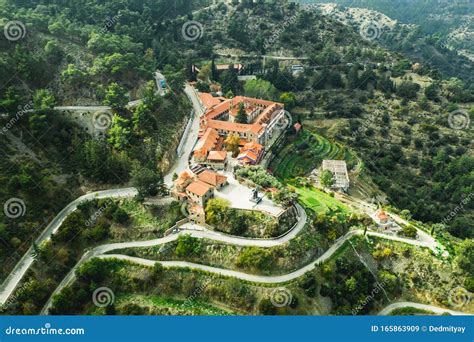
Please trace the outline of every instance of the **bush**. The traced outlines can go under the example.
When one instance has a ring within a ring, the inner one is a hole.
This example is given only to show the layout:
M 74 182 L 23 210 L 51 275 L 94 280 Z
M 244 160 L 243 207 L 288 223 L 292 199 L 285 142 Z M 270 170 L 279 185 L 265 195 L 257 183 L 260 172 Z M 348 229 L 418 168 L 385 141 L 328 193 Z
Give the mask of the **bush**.
M 406 225 L 408 226 L 403 226 L 402 230 L 401 235 L 411 238 L 416 238 L 417 236 L 417 232 L 416 228 L 410 225 Z
M 306 273 L 299 282 L 298 285 L 304 290 L 307 295 L 311 297 L 315 297 L 317 293 L 317 283 L 316 279 L 314 275 L 309 273 Z
M 260 302 L 258 306 L 258 310 L 261 314 L 266 315 L 274 315 L 277 313 L 277 309 L 276 308 L 271 302 L 269 298 L 263 298 Z
M 202 245 L 201 241 L 198 240 L 200 239 L 195 238 L 188 234 L 184 235 L 179 235 L 178 240 L 177 246 L 175 250 L 175 254 L 180 257 L 186 257 L 190 256 L 194 254 L 196 255 L 200 253 L 202 249 Z
M 270 175 L 267 171 L 260 166 L 249 166 L 245 167 L 242 167 L 236 170 L 236 176 L 248 179 L 254 183 L 264 188 L 269 188 L 273 187 L 277 188 L 281 188 L 282 186 L 278 180 L 274 176 Z
M 264 269 L 269 268 L 272 261 L 271 252 L 257 247 L 248 247 L 243 250 L 239 255 L 236 261 L 236 265 L 241 267 L 253 269 Z
M 114 212 L 112 216 L 114 220 L 115 221 L 120 224 L 124 224 L 128 222 L 129 218 L 130 218 L 128 213 L 123 209 L 118 207 Z
M 121 308 L 119 313 L 122 315 L 144 315 L 148 313 L 148 311 L 147 309 L 142 307 L 137 304 L 133 303 L 131 303 Z
M 417 84 L 412 82 L 404 81 L 398 86 L 396 91 L 397 95 L 406 99 L 416 99 L 418 91 L 420 90 L 420 86 Z

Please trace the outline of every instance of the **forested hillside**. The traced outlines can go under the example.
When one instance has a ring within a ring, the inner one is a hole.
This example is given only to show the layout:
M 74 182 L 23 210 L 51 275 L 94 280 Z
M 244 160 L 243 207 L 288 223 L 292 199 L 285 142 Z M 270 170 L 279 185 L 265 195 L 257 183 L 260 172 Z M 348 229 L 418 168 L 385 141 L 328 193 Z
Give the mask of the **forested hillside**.
M 306 4 L 319 4 L 321 12 L 333 18 L 340 18 L 357 28 L 370 24 L 378 31 L 377 40 L 392 50 L 401 52 L 417 61 L 431 64 L 447 77 L 459 77 L 472 82 L 474 63 L 474 49 L 473 45 L 474 27 L 472 23 L 474 6 L 471 1 L 458 1 L 454 2 L 430 0 L 424 1 L 389 1 L 367 0 L 358 1 L 346 0 L 327 1 L 323 0 L 301 0 L 300 2 Z M 386 26 L 380 15 L 375 13 L 382 13 L 396 22 L 393 26 Z
M 416 219 L 434 223 L 444 222 L 448 231 L 461 238 L 473 236 L 473 201 L 467 201 L 454 219 L 445 220 L 473 192 L 472 119 L 473 88 L 470 84 L 457 78 L 447 79 L 437 70 L 423 63 L 415 69 L 414 62 L 363 38 L 357 31 L 320 14 L 312 9 L 302 10 L 298 5 L 284 1 L 240 4 L 234 7 L 222 3 L 206 8 L 207 1 L 152 1 L 124 0 L 111 2 L 93 1 L 20 1 L 6 0 L 2 9 L 3 29 L 13 19 L 21 22 L 19 39 L 0 38 L 0 106 L 2 125 L 7 128 L 1 136 L 2 151 L 1 174 L 2 184 L 1 203 L 13 197 L 22 199 L 27 207 L 25 215 L 15 220 L 2 216 L 0 227 L 1 257 L 6 270 L 11 267 L 37 234 L 64 205 L 85 191 L 118 184 L 137 185 L 148 190 L 141 195 L 155 194 L 163 171 L 168 166 L 191 106 L 181 91 L 185 81 L 199 79 L 198 86 L 208 89 L 214 83 L 219 83 L 226 94 L 263 94 L 267 97 L 284 101 L 296 120 L 317 127 L 321 132 L 355 149 L 366 164 L 364 169 L 377 184 L 379 192 L 385 193 L 393 206 L 409 210 Z M 68 117 L 54 110 L 54 105 L 102 104 L 111 106 L 114 114 L 110 119 L 110 128 L 101 138 L 93 137 Z M 220 76 L 210 71 L 213 58 L 220 63 L 243 62 L 250 73 L 258 73 L 258 80 L 245 84 L 238 82 L 235 69 L 231 68 Z M 303 56 L 304 72 L 298 76 L 291 74 L 288 63 L 268 60 L 263 64 L 260 54 Z M 157 95 L 152 73 L 158 68 L 163 72 L 171 91 L 163 97 Z M 183 34 L 184 23 L 197 20 L 198 35 L 190 39 Z M 127 107 L 126 102 L 143 97 L 144 102 L 136 107 Z M 193 74 L 192 65 L 206 66 L 200 75 Z M 255 58 L 238 58 L 245 54 L 254 54 Z M 453 117 L 461 121 L 461 125 L 453 123 Z
M 468 0 L 454 1 L 422 0 L 424 1 L 391 1 L 369 0 L 338 0 L 330 1 L 316 0 L 312 2 L 328 3 L 331 2 L 339 4 L 346 7 L 354 7 L 374 9 L 385 14 L 394 19 L 399 21 L 404 24 L 418 24 L 422 33 L 433 36 L 433 38 L 444 39 L 449 38 L 452 33 L 460 28 L 465 28 L 467 32 L 472 32 L 473 27 L 471 22 L 473 14 L 473 2 Z M 460 49 L 466 49 L 474 52 L 473 42 L 469 39 L 469 35 L 452 40 L 453 48 Z M 307 3 L 313 0 L 302 0 Z
M 69 1 L 59 4 L 55 1 L 14 1 L 6 0 L 6 5 L 2 7 L 3 24 L 1 30 L 11 20 L 20 21 L 24 26 L 19 28 L 22 39 L 11 41 L 2 36 L 0 40 L 1 47 L 0 70 L 2 89 L 14 86 L 20 88 L 20 92 L 49 87 L 54 89 L 56 97 L 62 102 L 67 103 L 80 101 L 84 104 L 81 98 L 99 103 L 104 99 L 109 82 L 118 82 L 136 97 L 140 86 L 147 80 L 151 79 L 156 67 L 176 66 L 179 58 L 177 46 L 172 43 L 180 35 L 179 23 L 172 24 L 172 19 L 189 12 L 206 1 L 118 1 L 102 3 L 93 1 Z M 174 73 L 174 69 L 170 68 L 168 73 Z
M 37 314 L 59 283 L 87 250 L 104 243 L 159 238 L 187 214 L 181 204 L 161 205 L 167 199 L 150 197 L 169 194 L 162 179 L 175 157 L 179 140 L 191 114 L 191 104 L 184 91 L 185 81 L 193 82 L 198 90 L 228 97 L 243 95 L 283 102 L 294 123 L 273 147 L 277 155 L 265 169 L 257 167 L 247 175 L 253 186 L 266 188 L 256 180 L 261 177 L 271 184 L 270 199 L 289 202 L 298 197 L 308 217 L 293 240 L 274 247 L 240 246 L 182 235 L 167 244 L 136 250 L 134 256 L 153 254 L 157 261 L 170 258 L 261 275 L 289 273 L 312 262 L 318 268 L 295 282 L 300 300 L 292 301 L 296 314 L 349 314 L 370 293 L 374 278 L 355 247 L 379 267 L 391 298 L 400 298 L 402 290 L 422 296 L 436 294 L 436 302 L 447 302 L 443 292 L 454 284 L 473 288 L 471 255 L 474 232 L 474 160 L 473 149 L 474 91 L 470 69 L 462 69 L 463 58 L 441 50 L 430 41 L 431 32 L 396 29 L 394 35 L 371 40 L 370 33 L 337 20 L 315 8 L 288 1 L 132 0 L 0 0 L 0 118 L 0 204 L 4 212 L 0 219 L 0 283 L 31 246 L 35 261 L 11 300 L 13 313 Z M 111 277 L 120 296 L 132 294 L 190 295 L 203 274 L 192 271 L 165 270 L 159 263 L 143 272 L 133 264 L 95 259 L 76 270 L 77 282 L 55 299 L 55 305 L 68 314 L 81 312 L 92 289 Z M 434 236 L 448 254 L 400 243 L 364 236 L 344 244 L 325 265 L 314 261 L 354 227 L 365 235 L 373 221 L 346 206 L 341 199 L 365 202 L 370 200 L 409 222 L 395 238 L 413 238 L 418 228 Z M 230 278 L 208 291 L 246 313 L 277 314 L 268 299 L 256 303 L 264 287 Z M 70 201 L 93 190 L 135 187 L 139 193 L 135 199 L 104 199 L 81 203 L 66 217 L 53 238 L 38 246 L 33 240 Z M 348 195 L 321 191 L 311 185 L 309 174 L 325 159 L 347 159 L 351 181 Z M 267 216 L 224 211 L 237 222 L 230 233 L 237 234 L 251 222 L 259 227 Z M 107 313 L 134 314 L 147 313 L 129 298 Z M 94 106 L 92 119 L 82 112 L 77 115 L 57 106 Z M 332 297 L 333 309 L 315 307 L 317 297 Z M 424 55 L 430 51 L 440 51 L 441 64 L 428 62 Z M 83 127 L 83 120 L 102 127 L 99 135 Z M 364 315 L 384 301 L 383 297 L 360 311 Z M 157 70 L 165 76 L 165 90 L 155 78 Z M 104 120 L 94 122 L 96 113 Z M 238 173 L 244 177 L 249 168 Z
M 434 223 L 443 222 L 454 235 L 461 237 L 472 237 L 474 233 L 472 222 L 473 202 L 469 200 L 473 187 L 472 129 L 469 122 L 473 119 L 473 90 L 470 83 L 456 78 L 444 78 L 440 72 L 428 64 L 416 63 L 361 36 L 360 32 L 322 15 L 311 6 L 303 10 L 293 3 L 272 3 L 258 4 L 244 3 L 232 9 L 222 4 L 194 17 L 204 28 L 204 36 L 199 40 L 190 44 L 188 52 L 195 62 L 210 60 L 206 55 L 194 52 L 197 47 L 211 43 L 220 59 L 234 61 L 230 56 L 260 54 L 304 57 L 307 64 L 303 73 L 297 76 L 291 73 L 288 62 L 267 61 L 265 67 L 259 57 L 242 59 L 253 70 L 264 70 L 259 81 L 241 85 L 229 73 L 214 76 L 211 63 L 198 77 L 204 90 L 204 83 L 220 83 L 224 93 L 266 94 L 285 102 L 296 118 L 357 149 L 372 177 L 394 206 L 410 211 L 416 219 Z M 456 218 L 444 219 L 458 207 Z M 458 119 L 462 124 L 452 125 Z
M 181 40 L 180 23 L 172 20 L 188 13 L 201 3 L 197 1 L 116 1 L 112 2 L 92 1 L 8 1 L 2 1 L 1 11 L 0 62 L 0 120 L 2 128 L 0 138 L 2 156 L 0 164 L 0 202 L 13 210 L 20 207 L 19 215 L 2 215 L 0 223 L 0 280 L 17 261 L 51 219 L 68 203 L 86 191 L 126 184 L 137 185 L 147 190 L 142 195 L 155 194 L 161 181 L 161 174 L 171 163 L 182 131 L 190 112 L 190 105 L 181 90 L 185 81 L 179 47 Z M 100 113 L 100 122 L 92 123 L 110 129 L 100 136 L 91 135 L 67 113 L 54 110 L 54 106 L 91 104 L 112 106 L 112 114 Z M 157 67 L 165 74 L 171 91 L 164 97 L 157 95 L 154 74 Z M 143 98 L 143 103 L 134 107 L 126 107 L 127 101 Z

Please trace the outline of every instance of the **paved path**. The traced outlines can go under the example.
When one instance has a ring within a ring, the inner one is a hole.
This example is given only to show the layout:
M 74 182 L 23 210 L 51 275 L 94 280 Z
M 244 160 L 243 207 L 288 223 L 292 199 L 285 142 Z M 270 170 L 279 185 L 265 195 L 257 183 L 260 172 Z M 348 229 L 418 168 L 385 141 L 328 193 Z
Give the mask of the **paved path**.
M 304 56 L 300 57 L 290 56 L 285 56 L 265 55 L 261 55 L 241 54 L 231 54 L 219 52 L 215 53 L 219 56 L 225 57 L 238 58 L 262 58 L 266 59 L 285 60 L 308 60 L 311 58 Z
M 393 310 L 401 308 L 410 307 L 429 311 L 433 312 L 437 314 L 443 314 L 448 313 L 451 315 L 472 315 L 467 313 L 447 309 L 438 307 L 431 305 L 422 304 L 413 302 L 397 302 L 391 304 L 387 306 L 378 313 L 378 315 L 386 315 L 390 314 Z
M 114 189 L 95 192 L 82 196 L 70 203 L 56 216 L 35 241 L 39 245 L 50 238 L 52 234 L 56 231 L 68 215 L 77 209 L 78 204 L 84 201 L 94 199 L 92 198 L 134 197 L 137 193 L 136 189 L 132 188 L 125 188 L 123 189 Z M 181 157 L 177 161 L 173 167 L 164 178 L 166 185 L 172 185 L 172 173 L 183 171 L 187 166 L 187 159 L 192 150 L 198 134 L 199 126 L 199 116 L 202 112 L 202 109 L 197 98 L 195 91 L 188 85 L 186 85 L 185 91 L 192 102 L 195 110 L 198 115 L 196 115 Z M 33 262 L 33 247 L 30 247 L 5 280 L 0 286 L 0 305 L 5 304 Z M 105 106 L 92 106 L 82 107 L 70 106 L 58 107 L 64 110 L 77 109 L 103 110 L 109 108 Z
M 183 151 L 181 155 L 175 163 L 170 170 L 164 177 L 164 181 L 167 186 L 172 186 L 172 178 L 174 173 L 178 174 L 188 168 L 188 157 L 191 153 L 196 143 L 198 138 L 199 128 L 199 118 L 202 114 L 202 108 L 197 97 L 195 90 L 188 84 L 186 84 L 185 91 L 188 97 L 192 102 L 195 114 L 192 119 L 193 120 L 187 137 L 183 138 L 186 139 L 184 146 Z
M 224 173 L 227 177 L 228 185 L 215 192 L 215 197 L 224 199 L 230 202 L 230 206 L 233 208 L 248 210 L 258 210 L 277 217 L 282 214 L 286 209 L 281 206 L 277 205 L 272 201 L 263 193 L 259 193 L 264 198 L 257 204 L 250 200 L 253 195 L 253 189 L 239 183 L 235 178 L 232 172 L 226 172 Z
M 123 189 L 112 189 L 103 191 L 99 191 L 83 195 L 67 205 L 49 224 L 35 241 L 39 245 L 50 238 L 57 230 L 68 215 L 77 209 L 77 206 L 82 202 L 96 198 L 108 198 L 112 197 L 116 198 L 121 197 L 134 197 L 138 192 L 133 188 L 125 188 Z M 34 261 L 33 254 L 34 254 L 33 247 L 30 247 L 11 272 L 0 287 L 0 305 L 5 303 L 29 268 Z
M 115 243 L 102 245 L 92 249 L 85 253 L 78 263 L 73 267 L 51 295 L 40 314 L 46 314 L 52 303 L 52 298 L 75 279 L 75 272 L 80 266 L 83 263 L 91 258 L 100 256 L 110 251 L 127 248 L 137 248 L 159 246 L 177 240 L 180 234 L 188 234 L 196 238 L 204 238 L 220 242 L 241 246 L 271 247 L 281 245 L 291 240 L 304 228 L 307 221 L 307 216 L 305 210 L 298 204 L 296 205 L 298 216 L 298 220 L 288 233 L 276 238 L 270 239 L 255 239 L 233 236 L 210 230 L 202 226 L 195 224 L 191 226 L 187 223 L 181 225 L 179 233 L 156 239 L 144 241 L 138 241 Z
M 377 210 L 377 205 L 369 203 L 360 199 L 353 198 L 346 195 L 336 194 L 336 198 L 342 202 L 347 204 L 353 207 L 357 208 L 366 214 L 371 217 L 373 213 Z M 406 240 L 410 240 L 419 242 L 418 246 L 422 246 L 430 248 L 434 253 L 438 254 L 438 249 L 436 248 L 441 245 L 431 235 L 422 230 L 415 227 L 417 230 L 417 239 L 415 240 L 403 238 L 392 239 L 397 240 L 402 242 L 406 242 Z M 414 226 L 406 220 L 395 214 L 391 212 L 386 212 L 396 223 L 408 226 Z M 378 235 L 376 234 L 370 234 L 373 235 Z
M 274 284 L 287 282 L 295 279 L 314 269 L 319 264 L 329 259 L 343 244 L 354 236 L 363 234 L 362 230 L 349 231 L 344 237 L 337 240 L 325 253 L 309 264 L 297 270 L 287 274 L 276 276 L 266 276 L 250 274 L 238 271 L 225 269 L 194 263 L 183 261 L 158 261 L 118 254 L 102 254 L 104 253 L 123 248 L 148 247 L 154 246 L 176 240 L 179 235 L 171 235 L 164 238 L 154 240 L 138 242 L 129 242 L 100 246 L 86 253 L 55 290 L 40 314 L 46 314 L 51 304 L 53 296 L 58 293 L 75 279 L 75 270 L 85 261 L 93 257 L 97 257 L 105 259 L 115 258 L 117 259 L 126 260 L 147 266 L 152 266 L 158 262 L 166 267 L 173 267 L 188 268 L 211 272 L 220 275 L 237 278 L 243 280 L 261 283 L 267 283 Z M 195 237 L 217 238 L 214 234 L 208 235 L 211 231 L 181 231 L 180 233 L 185 233 Z M 243 241 L 235 241 L 236 237 L 230 237 L 233 244 L 237 244 L 247 246 L 251 245 L 258 246 L 262 246 L 258 242 L 250 244 L 244 239 L 236 238 Z M 287 239 L 280 239 L 276 242 L 282 244 Z M 384 238 L 391 239 L 394 237 L 388 236 Z M 414 243 L 410 239 L 407 243 Z M 220 240 L 220 236 L 217 241 L 228 242 Z
M 62 111 L 76 111 L 74 110 L 81 111 L 106 111 L 111 110 L 111 107 L 107 106 L 100 106 L 93 105 L 89 106 L 56 106 L 52 109 Z
M 74 282 L 76 269 L 84 262 L 93 257 L 106 258 L 116 258 L 135 262 L 147 266 L 151 266 L 158 262 L 166 267 L 185 267 L 193 269 L 211 272 L 220 275 L 238 278 L 239 279 L 253 282 L 274 284 L 287 282 L 295 279 L 314 269 L 319 264 L 329 259 L 343 244 L 354 236 L 363 234 L 363 230 L 353 230 L 337 240 L 325 253 L 309 264 L 297 270 L 287 274 L 276 276 L 266 276 L 250 274 L 242 272 L 214 267 L 183 261 L 158 261 L 116 254 L 103 254 L 111 251 L 126 248 L 153 247 L 176 240 L 180 234 L 188 234 L 197 238 L 205 238 L 234 245 L 245 246 L 271 247 L 280 245 L 289 241 L 297 235 L 304 228 L 307 218 L 306 213 L 302 207 L 298 205 L 298 214 L 301 215 L 297 223 L 287 235 L 274 239 L 248 239 L 239 237 L 231 236 L 221 233 L 208 230 L 204 227 L 199 227 L 201 230 L 182 230 L 177 234 L 154 240 L 129 242 L 110 244 L 99 246 L 86 253 L 55 290 L 42 310 L 40 314 L 46 315 L 52 303 L 52 298 L 66 286 Z M 427 247 L 422 242 L 414 240 L 401 238 L 368 231 L 367 235 L 377 236 L 390 240 L 398 241 L 422 247 Z M 186 224 L 181 227 L 185 228 Z
M 55 106 L 54 105 L 53 110 L 62 111 L 110 111 L 113 109 L 109 106 L 98 105 L 82 106 L 77 106 L 73 105 L 75 106 Z M 134 100 L 127 103 L 126 107 L 134 107 L 136 106 L 144 100 L 138 99 L 138 100 Z M 34 112 L 33 108 L 28 110 L 23 111 L 25 112 Z
M 328 259 L 347 241 L 357 235 L 362 235 L 364 230 L 355 230 L 349 232 L 338 240 L 323 254 L 309 264 L 297 270 L 287 274 L 276 276 L 266 276 L 249 274 L 242 272 L 225 269 L 183 261 L 159 261 L 164 267 L 186 267 L 210 272 L 249 281 L 263 283 L 281 283 L 290 281 L 300 277 Z M 230 239 L 223 239 L 222 236 L 215 236 L 215 232 L 205 231 L 187 231 L 186 233 L 196 237 L 204 237 L 214 240 L 242 246 L 250 246 L 267 247 L 276 246 L 286 242 L 293 238 L 297 233 L 286 236 L 282 238 L 274 240 L 251 240 L 227 236 Z M 129 243 L 114 246 L 110 245 L 98 248 L 103 252 L 95 255 L 101 258 L 116 258 L 133 261 L 145 265 L 152 265 L 158 261 L 114 254 L 104 255 L 103 253 L 109 252 L 119 248 L 153 246 L 156 241 L 148 241 L 132 245 Z M 381 234 L 384 239 L 400 241 L 394 237 Z M 405 243 L 420 246 L 416 241 L 405 239 Z M 367 231 L 367 235 L 373 235 L 375 234 Z

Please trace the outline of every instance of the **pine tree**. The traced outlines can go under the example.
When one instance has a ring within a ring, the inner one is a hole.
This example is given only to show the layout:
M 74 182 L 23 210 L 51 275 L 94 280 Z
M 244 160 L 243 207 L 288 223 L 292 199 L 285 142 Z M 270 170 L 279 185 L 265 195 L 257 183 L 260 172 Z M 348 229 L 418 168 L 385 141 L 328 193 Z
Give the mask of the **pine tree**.
M 239 105 L 239 109 L 237 114 L 235 120 L 237 123 L 244 123 L 244 124 L 248 123 L 247 120 L 247 115 L 245 111 L 245 109 L 243 103 L 240 103 Z
M 358 68 L 357 66 L 353 66 L 350 70 L 348 76 L 348 88 L 351 89 L 356 89 L 359 85 Z
M 216 65 L 215 64 L 215 60 L 213 57 L 211 67 L 211 76 L 213 81 L 219 81 L 219 76 Z
M 239 87 L 239 83 L 236 70 L 234 68 L 232 64 L 229 64 L 229 69 L 223 72 L 221 81 L 223 93 L 227 93 L 230 89 L 234 94 L 238 93 Z
M 188 57 L 186 61 L 186 77 L 188 81 L 196 81 L 196 75 L 194 71 L 193 64 L 191 58 Z

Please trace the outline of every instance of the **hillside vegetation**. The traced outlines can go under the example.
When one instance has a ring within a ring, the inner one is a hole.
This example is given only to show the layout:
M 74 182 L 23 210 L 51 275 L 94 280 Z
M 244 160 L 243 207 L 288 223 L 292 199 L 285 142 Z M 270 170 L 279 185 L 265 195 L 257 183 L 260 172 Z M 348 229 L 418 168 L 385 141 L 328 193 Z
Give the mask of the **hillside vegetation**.
M 185 80 L 176 54 L 180 45 L 173 46 L 166 22 L 193 9 L 200 2 L 176 1 L 70 1 L 59 3 L 55 1 L 8 1 L 2 1 L 0 12 L 2 17 L 0 43 L 0 141 L 2 153 L 0 164 L 0 201 L 2 208 L 9 203 L 19 203 L 21 210 L 17 217 L 0 215 L 0 280 L 4 277 L 56 214 L 71 201 L 87 191 L 127 185 L 139 186 L 141 197 L 158 194 L 163 173 L 172 163 L 181 132 L 190 113 L 190 105 L 182 90 Z M 98 119 L 83 117 L 104 131 L 99 135 L 91 135 L 68 113 L 55 110 L 58 105 L 92 105 L 110 105 L 112 113 L 99 113 Z M 158 67 L 166 75 L 170 91 L 164 96 L 157 95 L 154 74 Z M 9 37 L 4 31 L 11 20 L 20 21 Z M 142 98 L 144 102 L 134 107 L 126 107 L 127 101 Z M 172 47 L 164 48 L 168 41 Z
M 358 29 L 367 25 L 375 27 L 379 32 L 378 40 L 387 47 L 405 54 L 416 61 L 428 63 L 436 68 L 446 76 L 451 77 L 455 76 L 472 82 L 474 63 L 474 47 L 473 43 L 474 28 L 472 22 L 474 8 L 471 1 L 457 1 L 453 2 L 432 0 L 402 2 L 400 1 L 358 0 L 336 0 L 332 1 L 320 0 L 301 0 L 300 2 L 306 4 L 318 3 L 322 13 L 336 19 L 341 20 Z
M 427 64 L 418 64 L 379 45 L 377 41 L 369 41 L 352 28 L 321 14 L 312 7 L 302 7 L 293 3 L 280 2 L 276 3 L 244 3 L 232 8 L 222 4 L 201 12 L 193 18 L 201 23 L 205 29 L 204 37 L 189 45 L 188 56 L 194 62 L 205 66 L 211 59 L 196 51 L 195 47 L 208 44 L 215 46 L 215 63 L 234 63 L 238 54 L 247 56 L 239 59 L 262 80 L 259 84 L 252 84 L 252 93 L 256 87 L 269 97 L 284 102 L 293 115 L 293 119 L 311 127 L 326 127 L 320 131 L 337 142 L 346 144 L 357 153 L 380 190 L 388 195 L 389 202 L 398 208 L 409 210 L 416 219 L 431 223 L 443 223 L 449 232 L 461 238 L 474 237 L 472 192 L 474 167 L 472 151 L 473 90 L 470 83 L 454 78 L 443 78 L 440 72 Z M 197 77 L 199 84 L 219 84 L 224 93 L 243 93 L 249 90 L 248 86 L 239 84 L 230 71 L 221 75 L 211 72 L 209 76 L 203 72 L 188 77 Z M 305 151 L 300 151 L 286 161 L 285 173 L 298 168 L 297 174 L 307 174 L 313 165 L 309 162 L 300 168 L 298 158 Z M 296 63 L 267 59 L 264 66 L 259 54 L 305 57 Z M 287 67 L 295 63 L 305 64 L 304 72 L 295 77 Z M 272 164 L 272 168 L 279 174 L 282 170 Z M 440 234 L 445 228 L 436 227 Z M 379 197 L 376 192 L 368 197 Z M 309 142 L 296 148 L 313 144 Z

